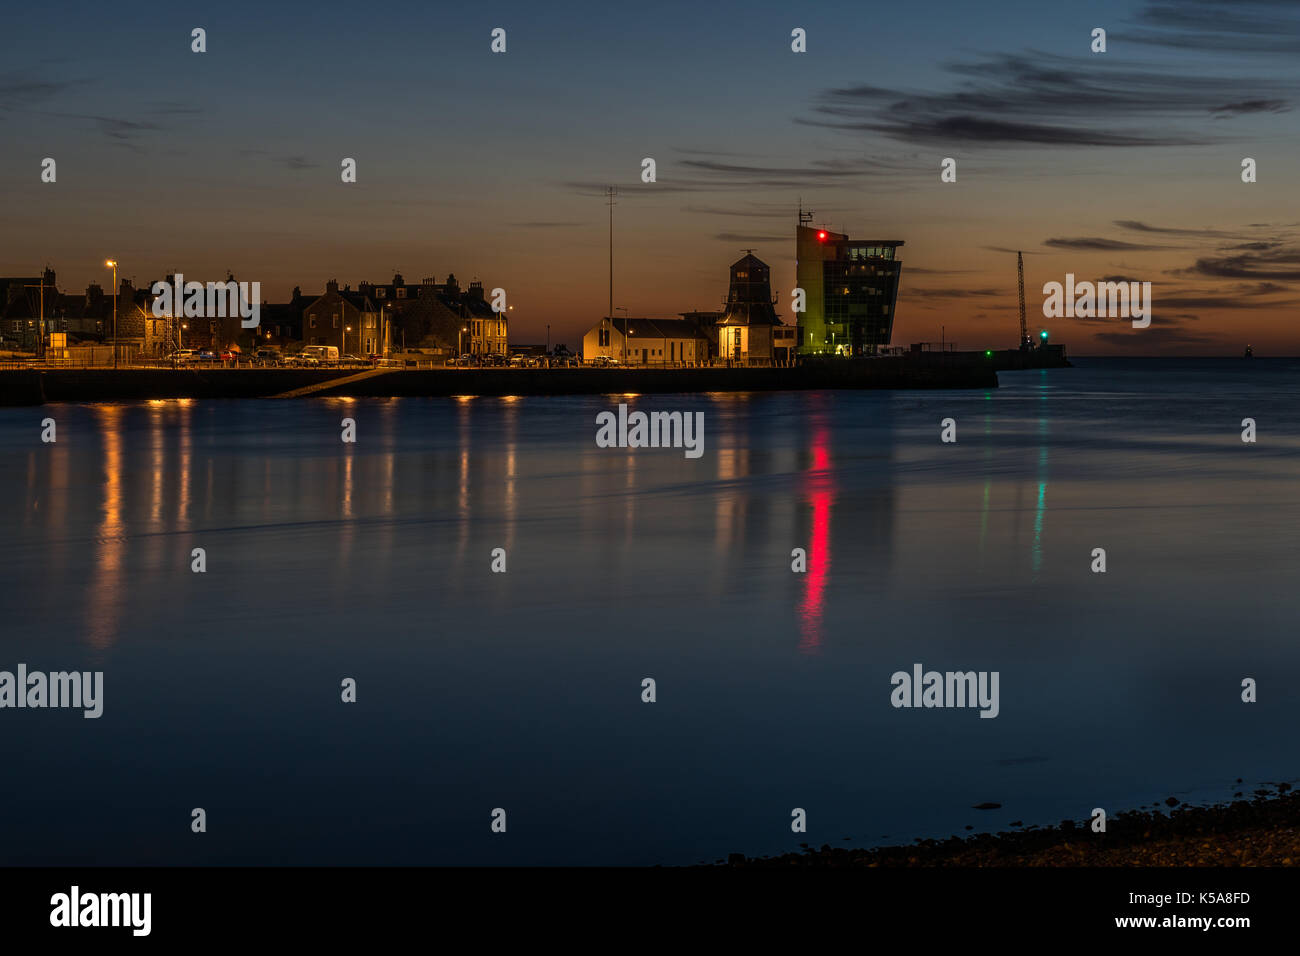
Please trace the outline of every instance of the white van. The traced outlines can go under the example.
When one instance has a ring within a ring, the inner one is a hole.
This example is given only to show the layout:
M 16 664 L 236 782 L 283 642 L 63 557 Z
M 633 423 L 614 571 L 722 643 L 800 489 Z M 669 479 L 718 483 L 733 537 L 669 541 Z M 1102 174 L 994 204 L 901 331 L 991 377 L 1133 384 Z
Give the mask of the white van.
M 313 359 L 316 364 L 337 364 L 339 360 L 339 347 L 322 345 L 309 345 L 304 348 L 301 354 L 310 365 Z

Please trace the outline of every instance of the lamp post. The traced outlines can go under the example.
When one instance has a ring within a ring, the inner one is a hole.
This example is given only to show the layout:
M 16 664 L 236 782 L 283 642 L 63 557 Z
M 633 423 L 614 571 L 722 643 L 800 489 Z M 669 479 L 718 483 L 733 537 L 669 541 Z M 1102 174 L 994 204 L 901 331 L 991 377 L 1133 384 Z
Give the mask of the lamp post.
M 343 354 L 340 358 L 340 365 L 345 361 L 347 356 L 346 349 L 346 341 L 347 335 L 350 331 L 350 326 L 344 324 L 343 349 Z M 359 340 L 360 338 L 360 327 L 359 329 Z
M 38 328 L 37 332 L 36 351 L 37 358 L 43 362 L 46 358 L 45 341 L 44 292 L 45 284 L 45 277 L 43 272 L 39 285 L 33 286 L 29 284 L 24 288 L 38 288 L 39 294 Z
M 468 330 L 468 325 L 463 325 L 458 333 L 458 357 L 463 357 L 465 353 L 463 346 L 463 336 Z
M 117 299 L 118 295 L 117 264 L 116 260 L 106 260 L 105 266 L 112 268 L 113 272 L 113 349 L 114 353 L 113 360 L 113 366 L 116 370 L 118 366 L 117 335 L 117 314 L 118 310 Z

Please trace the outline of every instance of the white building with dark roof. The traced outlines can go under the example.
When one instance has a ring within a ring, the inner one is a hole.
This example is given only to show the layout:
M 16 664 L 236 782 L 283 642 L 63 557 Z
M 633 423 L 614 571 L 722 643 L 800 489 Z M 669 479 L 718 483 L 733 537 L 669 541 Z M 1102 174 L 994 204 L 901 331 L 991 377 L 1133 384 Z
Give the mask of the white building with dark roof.
M 604 317 L 583 336 L 582 359 L 589 363 L 603 356 L 626 365 L 675 367 L 701 365 L 708 361 L 708 342 L 696 324 L 685 319 L 615 318 Z

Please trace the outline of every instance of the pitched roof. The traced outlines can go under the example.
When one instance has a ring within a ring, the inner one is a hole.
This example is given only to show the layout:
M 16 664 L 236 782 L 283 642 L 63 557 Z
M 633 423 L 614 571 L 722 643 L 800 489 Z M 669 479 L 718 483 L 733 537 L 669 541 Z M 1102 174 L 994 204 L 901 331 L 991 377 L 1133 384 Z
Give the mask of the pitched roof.
M 683 319 L 615 318 L 612 322 L 614 328 L 621 332 L 626 331 L 630 340 L 639 336 L 646 338 L 703 338 L 698 326 L 694 323 Z

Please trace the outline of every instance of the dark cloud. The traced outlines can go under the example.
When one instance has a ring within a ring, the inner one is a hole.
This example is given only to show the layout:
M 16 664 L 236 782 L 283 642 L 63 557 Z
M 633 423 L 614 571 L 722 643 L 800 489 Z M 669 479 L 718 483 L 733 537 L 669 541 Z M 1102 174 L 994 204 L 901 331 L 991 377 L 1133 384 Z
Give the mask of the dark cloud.
M 822 91 L 813 108 L 816 118 L 795 121 L 849 131 L 878 133 L 900 141 L 931 145 L 1062 145 L 1106 147 L 1179 146 L 1216 142 L 1204 121 L 1209 116 L 1227 117 L 1242 112 L 1286 110 L 1294 83 L 1290 78 L 1267 81 L 1178 70 L 1137 69 L 1103 57 L 1073 58 L 1032 51 L 946 65 L 954 80 L 950 89 L 933 92 L 912 92 L 865 84 Z
M 1010 296 L 1009 290 L 989 289 L 977 289 L 957 287 L 952 288 L 918 289 L 909 288 L 899 294 L 902 296 L 917 296 L 927 298 L 960 298 Z
M 1268 241 L 1259 241 L 1247 242 L 1235 245 L 1224 247 L 1227 250 L 1238 250 L 1261 251 L 1278 248 L 1283 242 L 1275 240 Z
M 756 208 L 752 205 L 746 208 L 725 208 L 713 206 L 690 206 L 684 207 L 683 212 L 711 215 L 774 219 L 791 219 L 791 210 L 785 207 L 764 209 Z
M 1233 234 L 1217 230 L 1209 229 L 1191 229 L 1154 226 L 1137 220 L 1114 220 L 1115 225 L 1128 230 L 1149 233 L 1203 237 L 1229 237 Z
M 27 75 L 17 70 L 0 74 L 0 111 L 15 110 L 26 110 L 39 103 L 57 96 L 89 85 L 90 81 L 85 79 L 63 80 L 53 80 L 34 75 Z
M 1123 32 L 1124 42 L 1185 49 L 1247 53 L 1255 56 L 1272 53 L 1285 54 L 1300 52 L 1300 8 L 1291 0 L 1167 0 L 1148 4 L 1136 18 L 1141 28 Z
M 1043 244 L 1050 247 L 1077 250 L 1106 251 L 1151 251 L 1175 248 L 1170 246 L 1138 244 L 1096 237 L 1083 237 L 1079 238 L 1052 238 L 1045 240 Z
M 1192 293 L 1182 294 L 1162 294 L 1157 296 L 1153 293 L 1154 307 L 1161 308 L 1214 310 L 1273 309 L 1286 303 L 1275 301 L 1252 301 L 1249 296 L 1213 294 L 1201 295 Z
M 791 177 L 814 176 L 842 177 L 855 175 L 857 171 L 844 168 L 827 168 L 829 164 L 821 165 L 815 164 L 810 167 L 767 167 L 721 163 L 711 160 L 683 160 L 681 165 L 709 172 L 726 173 L 737 173 L 749 176 L 766 176 Z
M 103 133 L 111 139 L 124 140 L 134 140 L 143 133 L 156 132 L 165 129 L 162 125 L 146 121 L 129 120 L 118 117 L 94 116 L 86 118 L 92 119 Z
M 307 169 L 316 168 L 320 165 L 301 156 L 295 155 L 286 157 L 282 160 L 288 168 L 295 170 L 302 170 Z
M 1211 113 L 1215 114 L 1217 119 L 1227 115 L 1239 115 L 1268 112 L 1275 113 L 1287 112 L 1290 108 L 1288 103 L 1283 100 L 1269 100 L 1259 99 L 1227 104 L 1211 109 Z
M 717 240 L 743 244 L 748 243 L 760 243 L 777 242 L 788 243 L 792 240 L 790 235 L 756 235 L 729 233 L 717 233 L 714 237 Z
M 1300 247 L 1280 247 L 1254 252 L 1244 252 L 1237 255 L 1199 258 L 1188 272 L 1199 275 L 1222 278 L 1293 281 L 1300 280 Z
M 615 185 L 618 189 L 618 201 L 661 198 L 665 195 L 716 190 L 720 188 L 719 184 L 699 180 L 693 181 L 673 180 L 667 181 L 661 180 L 654 184 L 643 184 L 638 180 L 634 183 L 579 181 L 571 181 L 560 184 L 565 188 L 573 192 L 590 197 L 604 197 L 606 186 Z M 742 189 L 744 184 L 738 184 Z
M 1214 344 L 1219 341 L 1216 337 L 1183 328 L 1164 317 L 1157 315 L 1152 318 L 1151 326 L 1143 329 L 1128 328 L 1117 331 L 1093 333 L 1093 339 L 1107 344 L 1125 346 L 1138 354 L 1152 354 L 1163 351 L 1166 347 L 1184 345 L 1192 346 Z
M 746 158 L 746 154 L 740 153 L 708 149 L 701 149 L 681 147 L 675 147 L 675 152 L 685 155 L 720 156 L 739 158 Z

